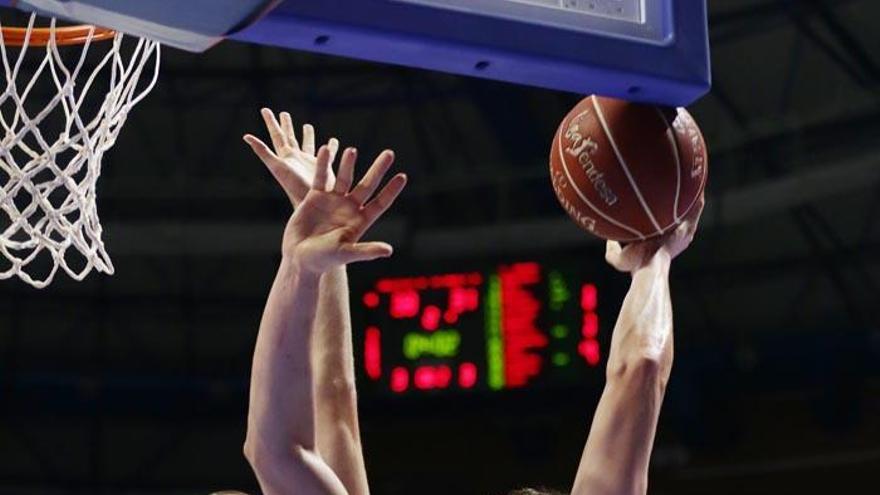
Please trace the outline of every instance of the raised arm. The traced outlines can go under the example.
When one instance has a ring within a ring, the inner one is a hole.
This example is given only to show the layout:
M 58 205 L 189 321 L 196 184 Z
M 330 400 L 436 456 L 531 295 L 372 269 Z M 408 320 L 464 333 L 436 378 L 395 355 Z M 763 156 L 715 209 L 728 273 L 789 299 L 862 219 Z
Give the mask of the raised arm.
M 406 176 L 396 175 L 372 201 L 367 202 L 380 184 L 392 161 L 391 153 L 382 153 L 357 187 L 351 189 L 355 156 L 349 152 L 343 154 L 338 177 L 333 187 L 329 186 L 330 150 L 323 146 L 317 155 L 316 172 L 310 189 L 288 223 L 282 246 L 282 262 L 268 298 L 256 345 L 251 382 L 251 395 L 245 451 L 266 494 L 343 495 L 348 493 L 345 485 L 323 458 L 318 448 L 317 435 L 312 345 L 321 279 L 326 273 L 348 263 L 391 256 L 391 247 L 383 243 L 360 243 L 360 238 L 393 202 L 405 185 Z
M 658 240 L 631 244 L 624 248 L 615 242 L 608 242 L 606 260 L 618 270 L 631 273 L 632 282 L 614 328 L 606 373 L 606 385 L 596 411 L 571 495 L 642 495 L 647 492 L 648 468 L 659 416 L 673 362 L 673 319 L 668 277 L 671 261 L 689 245 L 693 238 L 703 203 L 702 198 L 686 219 L 674 232 Z
M 332 269 L 321 278 L 318 294 L 318 306 L 312 343 L 313 382 L 316 419 L 317 450 L 351 495 L 368 495 L 369 491 L 362 451 L 357 410 L 348 283 L 346 270 L 343 266 Z M 245 140 L 277 179 L 295 207 L 301 203 L 311 183 L 315 170 L 315 130 L 309 123 L 302 127 L 301 142 L 297 137 L 291 117 L 287 112 L 280 113 L 280 123 L 271 110 L 264 108 L 261 112 L 270 136 L 271 148 L 254 136 L 246 135 Z M 337 139 L 330 139 L 328 146 L 333 161 L 339 146 Z M 330 185 L 336 184 L 332 172 L 327 179 Z

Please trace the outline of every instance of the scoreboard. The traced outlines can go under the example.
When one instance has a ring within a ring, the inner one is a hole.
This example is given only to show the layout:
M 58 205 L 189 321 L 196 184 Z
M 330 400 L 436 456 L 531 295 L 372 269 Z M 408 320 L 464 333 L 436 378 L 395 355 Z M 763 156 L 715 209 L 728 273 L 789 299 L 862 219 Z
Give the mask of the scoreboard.
M 400 395 L 434 394 L 443 392 L 476 393 L 540 387 L 568 386 L 583 382 L 586 375 L 602 375 L 604 322 L 600 309 L 600 288 L 595 280 L 588 280 L 574 272 L 533 260 L 496 265 L 484 270 L 435 273 L 371 279 L 354 300 L 356 347 L 361 386 L 368 390 Z

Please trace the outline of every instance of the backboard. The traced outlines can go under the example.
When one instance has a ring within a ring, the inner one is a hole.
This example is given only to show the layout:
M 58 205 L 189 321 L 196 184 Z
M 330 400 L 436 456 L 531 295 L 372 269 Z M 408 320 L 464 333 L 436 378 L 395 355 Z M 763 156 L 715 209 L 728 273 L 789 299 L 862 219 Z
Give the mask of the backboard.
M 108 0 L 0 0 L 0 6 L 10 6 L 49 17 L 56 17 L 74 22 L 96 25 L 109 28 L 128 34 L 146 38 L 171 46 L 195 52 L 203 51 L 223 40 L 226 35 L 254 22 L 263 14 L 279 3 L 280 0 L 145 0 L 130 1 Z
M 674 105 L 687 105 L 707 92 L 711 81 L 705 0 L 227 0 L 141 0 L 132 3 L 109 0 L 0 0 L 0 4 L 15 4 L 20 8 L 45 12 L 156 39 L 170 45 L 194 51 L 205 50 L 224 36 L 237 40 L 509 82 L 583 94 L 595 93 L 635 100 Z

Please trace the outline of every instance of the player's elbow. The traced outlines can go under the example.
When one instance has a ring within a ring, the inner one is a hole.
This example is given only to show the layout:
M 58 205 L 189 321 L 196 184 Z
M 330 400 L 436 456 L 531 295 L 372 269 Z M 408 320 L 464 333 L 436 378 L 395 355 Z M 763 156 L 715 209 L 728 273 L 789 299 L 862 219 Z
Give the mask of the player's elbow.
M 646 350 L 632 353 L 624 358 L 609 362 L 606 379 L 610 383 L 621 384 L 627 386 L 639 385 L 640 388 L 645 387 L 655 388 L 661 393 L 665 392 L 671 369 L 671 356 Z
M 245 458 L 256 472 L 258 464 L 263 465 L 265 462 L 266 456 L 264 455 L 265 451 L 258 448 L 255 441 L 253 441 L 249 436 L 245 441 L 243 447 L 243 454 Z
M 281 449 L 268 448 L 248 438 L 245 442 L 243 448 L 243 452 L 244 456 L 257 476 L 262 477 L 277 472 L 280 466 L 292 466 L 301 461 L 304 456 L 305 447 L 294 445 L 289 448 Z
M 245 440 L 243 447 L 243 453 L 245 458 L 254 469 L 263 468 L 272 463 L 277 461 L 278 458 L 289 454 L 292 449 L 283 448 L 278 445 L 268 445 L 266 442 L 258 440 L 257 435 L 253 435 L 249 432 Z

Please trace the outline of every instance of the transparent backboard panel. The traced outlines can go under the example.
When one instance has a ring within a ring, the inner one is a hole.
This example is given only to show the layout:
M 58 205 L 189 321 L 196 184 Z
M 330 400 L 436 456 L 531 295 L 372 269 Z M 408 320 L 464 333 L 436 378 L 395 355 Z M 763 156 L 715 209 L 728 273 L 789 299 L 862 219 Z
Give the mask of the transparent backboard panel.
M 64 20 L 108 27 L 128 34 L 144 37 L 175 47 L 196 52 L 203 51 L 223 40 L 225 36 L 238 27 L 250 24 L 275 4 L 272 0 L 51 0 L 0 0 L 0 6 L 9 6 L 48 17 L 57 17 Z
M 534 23 L 560 29 L 659 44 L 667 44 L 673 41 L 674 32 L 668 7 L 668 3 L 654 0 L 389 0 L 394 2 L 423 5 L 441 9 L 450 9 L 471 14 L 501 18 L 526 23 Z

